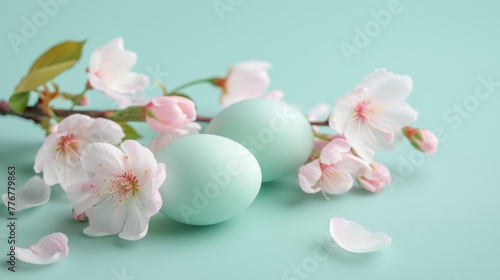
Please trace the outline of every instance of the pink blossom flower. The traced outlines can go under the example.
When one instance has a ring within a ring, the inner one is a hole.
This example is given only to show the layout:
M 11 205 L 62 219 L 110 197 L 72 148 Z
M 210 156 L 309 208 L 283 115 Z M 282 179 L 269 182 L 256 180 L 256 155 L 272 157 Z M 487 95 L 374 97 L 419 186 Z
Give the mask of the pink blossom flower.
M 43 176 L 45 183 L 49 185 L 60 184 L 63 189 L 76 182 L 87 179 L 88 175 L 81 165 L 80 158 L 82 150 L 90 143 L 103 142 L 114 144 L 118 144 L 125 135 L 121 127 L 116 123 L 110 120 L 99 118 L 95 119 L 85 115 L 78 114 L 74 114 L 62 120 L 57 126 L 56 131 L 49 135 L 35 157 L 34 169 L 37 174 L 43 171 Z
M 408 138 L 413 146 L 424 153 L 433 154 L 437 151 L 437 147 L 439 141 L 435 134 L 428 130 L 422 129 L 418 129 L 406 126 L 403 130 L 404 135 Z
M 186 125 L 196 120 L 196 111 L 194 102 L 187 98 L 179 96 L 159 96 L 150 101 L 146 107 L 146 121 L 152 130 L 162 133 L 172 134 L 184 130 Z
M 302 190 L 307 193 L 315 193 L 321 191 L 327 197 L 325 193 L 334 194 L 341 194 L 347 192 L 352 188 L 354 181 L 353 176 L 357 177 L 367 172 L 370 167 L 366 162 L 350 153 L 351 146 L 346 140 L 338 138 L 331 141 L 321 150 L 320 157 L 308 163 L 300 168 L 299 173 L 299 184 Z
M 68 197 L 73 204 L 76 216 L 85 213 L 89 220 L 89 226 L 84 229 L 84 233 L 94 237 L 118 234 L 120 238 L 131 240 L 138 240 L 146 235 L 150 217 L 158 212 L 162 205 L 162 199 L 159 192 L 159 188 L 164 181 L 166 176 L 164 163 L 158 164 L 151 151 L 134 140 L 126 140 L 121 145 L 121 149 L 107 143 L 95 143 L 86 147 L 82 154 L 81 159 L 84 170 L 93 174 L 94 176 L 84 181 L 73 184 L 67 190 Z
M 88 74 L 89 84 L 94 88 L 103 92 L 111 98 L 117 100 L 121 109 L 130 105 L 140 105 L 144 104 L 144 100 L 138 99 L 134 99 L 134 95 L 143 91 L 149 84 L 149 79 L 146 75 L 129 72 L 136 62 L 137 58 L 136 53 L 124 49 L 122 38 L 116 38 L 105 45 L 97 48 L 92 52 L 89 65 Z
M 412 89 L 412 79 L 408 76 L 398 75 L 388 72 L 384 69 L 379 69 L 372 73 L 367 75 L 359 85 L 351 92 L 337 100 L 332 114 L 330 118 L 330 126 L 339 133 L 343 134 L 352 147 L 359 156 L 370 163 L 373 162 L 374 154 L 374 150 L 387 151 L 393 150 L 396 138 L 400 135 L 400 129 L 417 118 L 418 112 L 409 106 L 405 101 Z
M 266 98 L 281 99 L 283 96 L 283 92 L 277 90 L 266 93 L 263 92 L 270 86 L 270 79 L 267 72 L 271 66 L 268 62 L 262 61 L 248 61 L 237 64 L 228 71 L 228 75 L 224 78 L 218 78 L 214 79 L 213 83 L 222 88 L 221 105 L 225 107 L 229 105 L 246 99 L 263 97 Z
M 357 178 L 360 185 L 367 190 L 371 192 L 376 193 L 380 192 L 383 188 L 391 183 L 391 175 L 389 171 L 386 166 L 378 162 L 374 162 L 371 169 L 361 176 Z
M 42 265 L 50 264 L 59 261 L 63 258 L 68 255 L 69 250 L 68 243 L 68 238 L 65 234 L 57 232 L 45 236 L 35 243 L 28 248 L 24 248 L 16 247 L 15 254 L 16 258 L 24 262 L 33 264 Z

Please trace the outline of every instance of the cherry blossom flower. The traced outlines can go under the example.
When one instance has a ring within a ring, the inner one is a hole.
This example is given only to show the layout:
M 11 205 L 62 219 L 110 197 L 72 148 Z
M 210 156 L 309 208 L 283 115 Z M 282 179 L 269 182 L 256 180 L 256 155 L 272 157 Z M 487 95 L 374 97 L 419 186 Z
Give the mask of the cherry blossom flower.
M 354 253 L 364 253 L 377 251 L 386 247 L 391 244 L 392 240 L 387 234 L 380 232 L 369 232 L 364 226 L 352 221 L 347 221 L 343 218 L 333 217 L 330 222 L 330 234 L 334 240 L 341 248 Z
M 371 192 L 376 193 L 380 192 L 383 188 L 391 183 L 391 175 L 387 167 L 381 163 L 375 162 L 371 164 L 371 169 L 361 176 L 357 178 L 358 182 L 362 187 Z
M 334 194 L 341 194 L 347 192 L 352 188 L 354 181 L 353 176 L 356 177 L 360 176 L 368 171 L 370 167 L 365 161 L 350 153 L 351 147 L 347 141 L 341 138 L 337 138 L 328 143 L 321 151 L 320 157 L 302 166 L 299 171 L 299 184 L 302 190 L 307 193 L 315 193 L 321 191 L 327 200 L 328 198 L 325 193 Z
M 15 254 L 16 258 L 24 262 L 34 264 L 40 265 L 44 265 L 54 263 L 58 261 L 67 256 L 69 251 L 68 242 L 68 238 L 65 234 L 57 232 L 45 236 L 35 243 L 28 248 L 24 248 L 16 247 Z
M 51 185 L 60 184 L 63 189 L 74 183 L 89 178 L 86 172 L 83 168 L 80 161 L 81 152 L 89 143 L 104 142 L 114 144 L 118 144 L 125 135 L 121 127 L 116 123 L 110 120 L 99 118 L 95 119 L 85 115 L 78 114 L 74 114 L 62 120 L 57 126 L 56 131 L 48 136 L 36 155 L 34 169 L 37 174 L 43 171 L 43 177 L 46 184 Z
M 49 200 L 51 191 L 50 187 L 38 176 L 33 176 L 22 186 L 16 189 L 15 197 L 15 210 L 18 211 L 42 205 L 46 203 Z M 2 196 L 2 200 L 6 207 L 10 206 L 9 205 L 9 193 L 4 193 Z
M 164 163 L 158 164 L 151 151 L 134 140 L 126 140 L 121 145 L 121 149 L 107 143 L 95 143 L 88 146 L 83 150 L 81 158 L 82 164 L 85 170 L 94 174 L 94 176 L 84 181 L 73 184 L 67 189 L 67 194 L 75 209 L 75 215 L 85 214 L 89 220 L 89 226 L 84 229 L 84 233 L 94 237 L 118 234 L 120 238 L 131 240 L 138 240 L 146 235 L 150 217 L 158 212 L 162 205 L 162 199 L 158 191 L 166 176 Z
M 187 133 L 185 125 L 196 120 L 196 111 L 194 102 L 187 98 L 179 96 L 160 96 L 151 100 L 146 107 L 146 120 L 151 129 L 158 132 L 167 134 L 180 133 Z
M 424 153 L 433 154 L 437 151 L 437 147 L 439 141 L 435 134 L 428 130 L 422 129 L 418 129 L 407 126 L 403 130 L 404 135 L 408 138 L 413 146 Z
M 330 126 L 339 133 L 343 134 L 352 147 L 359 156 L 370 163 L 373 162 L 374 154 L 374 150 L 387 151 L 393 150 L 395 141 L 399 138 L 401 129 L 409 123 L 417 119 L 418 113 L 405 102 L 412 89 L 412 79 L 408 76 L 397 75 L 389 72 L 384 69 L 378 69 L 374 73 L 368 74 L 356 88 L 351 92 L 337 100 L 332 114 L 330 118 Z
M 225 107 L 237 102 L 247 99 L 263 97 L 266 98 L 281 99 L 284 92 L 277 90 L 266 93 L 263 92 L 270 86 L 270 79 L 267 72 L 271 66 L 270 63 L 263 61 L 246 61 L 238 64 L 231 68 L 225 78 L 218 78 L 214 79 L 213 83 L 222 88 L 221 105 Z
M 149 79 L 146 75 L 130 72 L 130 69 L 135 65 L 137 58 L 136 53 L 124 49 L 123 38 L 116 38 L 105 45 L 97 48 L 92 52 L 88 70 L 89 85 L 93 88 L 103 92 L 111 98 L 117 100 L 121 109 L 130 105 L 143 105 L 146 101 L 135 94 L 142 92 L 149 84 Z

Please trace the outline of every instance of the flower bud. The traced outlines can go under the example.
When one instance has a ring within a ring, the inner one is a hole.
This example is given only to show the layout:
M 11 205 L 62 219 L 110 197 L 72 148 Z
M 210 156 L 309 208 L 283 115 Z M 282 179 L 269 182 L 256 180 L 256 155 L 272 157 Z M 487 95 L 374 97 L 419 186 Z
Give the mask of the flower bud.
M 73 207 L 72 213 L 74 220 L 78 221 L 79 222 L 83 222 L 88 220 L 87 215 L 86 217 L 85 213 L 78 214 L 77 215 L 75 210 Z
M 83 95 L 78 101 L 78 105 L 81 106 L 86 106 L 90 104 L 90 100 L 87 95 Z
M 376 193 L 381 192 L 382 188 L 390 184 L 392 178 L 389 171 L 386 166 L 377 162 L 371 164 L 372 169 L 367 172 L 362 176 L 357 178 L 360 185 L 367 190 L 371 192 Z
M 437 151 L 438 142 L 439 142 L 438 138 L 431 131 L 423 129 L 418 129 L 410 127 L 403 128 L 403 132 L 409 140 L 413 146 L 424 153 L 433 154 Z
M 189 123 L 196 120 L 196 111 L 194 102 L 187 98 L 179 96 L 161 96 L 155 98 L 148 103 L 146 107 L 146 121 L 152 130 L 162 133 L 175 133 Z

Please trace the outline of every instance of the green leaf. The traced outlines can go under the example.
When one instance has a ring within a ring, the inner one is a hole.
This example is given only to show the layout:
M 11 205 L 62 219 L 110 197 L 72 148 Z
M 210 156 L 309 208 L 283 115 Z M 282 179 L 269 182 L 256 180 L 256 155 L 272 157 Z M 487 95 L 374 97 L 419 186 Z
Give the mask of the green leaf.
M 131 106 L 124 109 L 116 111 L 109 115 L 108 118 L 112 120 L 117 122 L 134 121 L 145 121 L 145 111 L 146 111 L 144 106 Z
M 22 79 L 16 88 L 15 93 L 27 91 L 35 89 L 40 86 L 52 80 L 60 74 L 69 68 L 76 63 L 76 59 L 71 61 L 63 62 L 55 65 L 43 67 L 43 68 L 36 69 L 32 71 Z
M 77 61 L 80 59 L 81 53 L 82 48 L 86 41 L 66 41 L 55 46 L 50 49 L 40 56 L 37 60 L 32 66 L 29 72 L 45 67 L 63 63 L 70 61 Z
M 43 85 L 52 80 L 60 74 L 71 67 L 80 59 L 82 48 L 85 42 L 85 41 L 78 42 L 76 41 L 66 41 L 53 47 L 40 56 L 31 67 L 28 73 L 15 88 L 14 93 L 10 99 L 10 106 L 19 113 L 23 112 L 27 106 L 29 91 L 35 89 L 39 86 Z
M 29 91 L 24 91 L 26 92 L 20 92 L 11 96 L 9 99 L 9 106 L 17 113 L 21 114 L 26 109 L 29 98 Z
M 134 128 L 129 125 L 128 123 L 124 122 L 118 122 L 118 123 L 122 128 L 125 134 L 125 136 L 123 139 L 123 140 L 136 139 L 143 137 L 138 133 L 136 132 Z

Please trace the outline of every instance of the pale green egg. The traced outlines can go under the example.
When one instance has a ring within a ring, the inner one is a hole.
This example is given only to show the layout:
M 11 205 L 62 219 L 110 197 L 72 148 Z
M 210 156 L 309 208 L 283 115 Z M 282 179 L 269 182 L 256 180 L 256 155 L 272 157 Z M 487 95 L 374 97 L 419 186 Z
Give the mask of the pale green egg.
M 246 147 L 256 158 L 260 165 L 264 182 L 277 179 L 297 170 L 309 157 L 313 149 L 313 132 L 310 124 L 301 112 L 282 101 L 263 98 L 243 100 L 224 109 L 214 117 L 207 127 L 206 133 L 223 136 L 232 139 Z
M 244 210 L 253 202 L 259 191 L 262 182 L 261 171 L 256 159 L 246 148 L 234 141 L 220 136 L 203 134 L 182 137 L 170 143 L 158 151 L 155 155 L 157 161 L 165 164 L 167 176 L 160 190 L 163 201 L 161 212 L 171 218 L 182 223 L 197 225 L 208 225 L 218 223 L 230 219 Z

